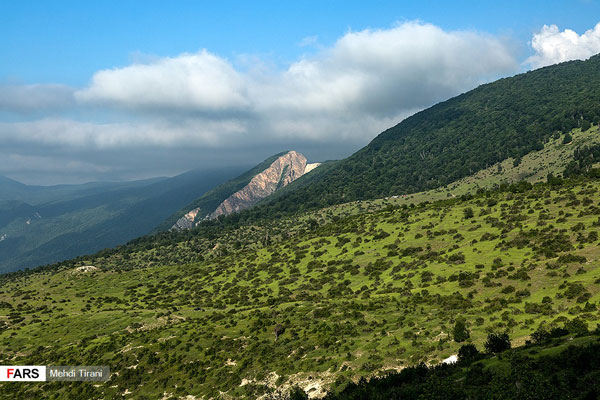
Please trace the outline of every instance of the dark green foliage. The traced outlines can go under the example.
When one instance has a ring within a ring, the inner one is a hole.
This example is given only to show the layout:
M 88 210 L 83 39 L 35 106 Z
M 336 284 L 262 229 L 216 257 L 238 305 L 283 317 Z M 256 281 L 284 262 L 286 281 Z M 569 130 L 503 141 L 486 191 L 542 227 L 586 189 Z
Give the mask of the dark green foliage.
M 600 370 L 600 344 L 595 343 L 582 347 L 570 346 L 556 355 L 531 358 L 523 352 L 512 355 L 505 368 L 484 368 L 482 362 L 472 363 L 464 373 L 462 363 L 429 367 L 423 364 L 381 377 L 375 377 L 368 380 L 362 379 L 357 383 L 350 383 L 339 393 L 328 393 L 325 399 L 336 400 L 400 399 L 405 400 L 422 399 L 597 399 L 600 395 L 600 388 L 597 383 Z
M 466 219 L 470 219 L 474 217 L 474 213 L 472 208 L 470 207 L 468 207 L 463 210 L 463 214 L 465 218 Z
M 463 345 L 459 348 L 458 355 L 458 362 L 464 365 L 470 364 L 471 362 L 475 361 L 480 358 L 481 354 L 480 353 L 474 344 L 467 344 Z
M 586 174 L 594 177 L 598 177 L 598 171 L 592 168 L 592 166 L 600 161 L 600 145 L 593 145 L 589 146 L 585 146 L 576 148 L 573 153 L 573 160 L 566 166 L 564 174 L 565 177 Z
M 289 396 L 289 400 L 307 400 L 309 399 L 308 394 L 305 393 L 302 389 L 297 386 L 295 386 L 290 389 Z
M 487 338 L 486 342 L 484 344 L 486 351 L 491 354 L 496 353 L 500 353 L 505 351 L 511 348 L 511 343 L 509 337 L 507 333 L 490 333 Z
M 576 318 L 567 322 L 566 321 L 564 328 L 570 333 L 580 336 L 584 335 L 588 333 L 588 324 L 584 321 L 578 318 Z
M 584 120 L 582 120 L 581 123 L 581 131 L 584 132 L 590 129 L 591 127 L 591 125 L 590 121 Z
M 543 327 L 539 327 L 535 332 L 531 334 L 531 338 L 534 344 L 544 344 L 548 342 L 551 338 L 552 337 L 550 333 Z
M 469 330 L 466 326 L 466 321 L 462 318 L 458 318 L 455 323 L 453 330 L 453 337 L 455 341 L 459 343 L 463 342 L 469 338 L 470 336 Z
M 562 143 L 564 144 L 568 144 L 572 142 L 572 138 L 571 134 L 567 132 L 564 137 Z

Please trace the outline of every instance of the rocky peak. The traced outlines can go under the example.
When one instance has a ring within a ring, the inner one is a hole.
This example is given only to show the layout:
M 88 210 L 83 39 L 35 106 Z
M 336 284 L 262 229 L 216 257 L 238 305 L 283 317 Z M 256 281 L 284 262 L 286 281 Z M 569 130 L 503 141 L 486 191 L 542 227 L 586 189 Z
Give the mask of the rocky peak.
M 290 151 L 277 159 L 266 169 L 252 178 L 252 180 L 243 188 L 239 191 L 235 193 L 221 203 L 214 212 L 209 215 L 208 219 L 213 219 L 223 215 L 228 215 L 250 207 L 279 189 L 286 186 L 293 181 L 303 175 L 306 167 L 307 161 L 306 157 L 295 151 Z
M 276 159 L 270 166 L 253 177 L 246 186 L 231 195 L 226 199 L 212 212 L 207 215 L 199 215 L 200 209 L 197 208 L 190 211 L 182 217 L 173 225 L 172 229 L 182 230 L 191 228 L 196 225 L 199 220 L 206 219 L 213 219 L 223 215 L 228 215 L 249 208 L 261 200 L 287 185 L 318 166 L 320 163 L 307 164 L 307 160 L 305 156 L 295 151 L 289 151 Z

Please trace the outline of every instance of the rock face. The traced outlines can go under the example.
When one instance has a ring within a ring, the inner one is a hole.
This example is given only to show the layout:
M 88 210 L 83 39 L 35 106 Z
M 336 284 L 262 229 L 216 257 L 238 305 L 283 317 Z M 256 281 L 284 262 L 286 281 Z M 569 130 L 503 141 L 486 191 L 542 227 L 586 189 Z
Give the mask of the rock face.
M 202 217 L 198 208 L 190 211 L 182 217 L 173 225 L 172 229 L 180 230 L 189 229 L 196 225 L 200 219 L 215 219 L 222 215 L 228 215 L 250 207 L 279 189 L 284 187 L 319 165 L 318 163 L 308 164 L 306 157 L 295 151 L 291 151 L 279 157 L 267 168 L 253 177 L 247 185 L 227 198 L 212 212 Z
M 171 229 L 181 230 L 190 229 L 194 226 L 194 222 L 200 210 L 197 208 L 193 210 L 192 210 L 187 213 L 176 222 Z
M 250 207 L 262 199 L 270 195 L 280 188 L 284 187 L 296 179 L 303 175 L 306 167 L 306 158 L 301 154 L 294 151 L 290 151 L 276 160 L 265 170 L 257 175 L 242 189 L 232 195 L 221 203 L 214 212 L 209 215 L 209 219 L 213 219 L 223 215 L 228 215 Z

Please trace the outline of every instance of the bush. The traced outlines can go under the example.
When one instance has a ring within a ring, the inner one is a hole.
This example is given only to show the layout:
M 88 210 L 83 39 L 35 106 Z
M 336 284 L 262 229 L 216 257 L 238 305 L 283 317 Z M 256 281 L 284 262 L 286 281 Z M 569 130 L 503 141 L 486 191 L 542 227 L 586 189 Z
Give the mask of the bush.
M 563 144 L 567 144 L 572 142 L 572 136 L 568 133 L 566 133 L 563 139 Z
M 491 354 L 501 353 L 502 352 L 511 349 L 511 343 L 509 337 L 507 333 L 497 334 L 499 333 L 490 333 L 488 336 L 484 346 L 487 352 Z
M 541 327 L 539 327 L 536 331 L 531 334 L 531 338 L 534 343 L 537 344 L 543 344 L 548 342 L 551 338 L 551 334 L 545 328 Z
M 463 318 L 460 318 L 456 320 L 453 330 L 453 336 L 455 341 L 461 343 L 459 342 L 463 342 L 466 340 L 470 337 L 470 334 L 465 321 Z
M 299 387 L 298 386 L 294 386 L 290 389 L 289 396 L 289 400 L 305 400 L 309 399 L 308 395 Z
M 458 362 L 462 364 L 469 364 L 474 361 L 475 361 L 480 357 L 480 353 L 477 349 L 475 345 L 471 344 L 467 344 L 461 346 L 458 352 Z
M 576 318 L 572 320 L 565 323 L 564 327 L 569 333 L 574 334 L 578 336 L 582 336 L 587 334 L 588 332 L 588 324 L 584 321 L 578 318 Z
M 470 219 L 474 217 L 474 212 L 472 208 L 470 207 L 468 207 L 464 209 L 463 212 L 465 219 Z

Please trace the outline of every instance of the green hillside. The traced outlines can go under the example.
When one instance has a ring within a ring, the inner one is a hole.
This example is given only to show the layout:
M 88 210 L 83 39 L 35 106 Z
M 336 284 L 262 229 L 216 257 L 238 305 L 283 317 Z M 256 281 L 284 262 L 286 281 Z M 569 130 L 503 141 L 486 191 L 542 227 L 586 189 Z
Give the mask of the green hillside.
M 544 329 L 581 327 L 595 328 L 599 314 L 600 289 L 598 233 L 600 229 L 600 180 L 582 177 L 565 181 L 553 178 L 549 184 L 521 184 L 416 206 L 393 204 L 393 198 L 377 205 L 361 201 L 299 216 L 235 228 L 219 220 L 182 235 L 166 234 L 138 239 L 127 246 L 32 273 L 5 275 L 0 288 L 3 327 L 0 337 L 1 363 L 110 365 L 115 374 L 109 383 L 96 386 L 53 383 L 33 386 L 1 385 L 5 397 L 79 396 L 106 398 L 121 396 L 135 398 L 186 395 L 229 398 L 255 398 L 274 389 L 286 390 L 296 384 L 314 394 L 344 387 L 350 380 L 423 362 L 434 364 L 457 352 L 462 343 L 474 343 L 480 350 L 490 331 L 508 332 L 514 346 L 522 345 L 541 325 Z M 463 319 L 469 336 L 457 343 L 456 324 Z
M 572 61 L 539 69 L 484 85 L 413 115 L 375 138 L 371 143 L 348 158 L 337 163 L 325 173 L 321 171 L 307 179 L 299 179 L 288 187 L 286 191 L 247 213 L 248 217 L 267 216 L 275 212 L 291 212 L 347 202 L 423 191 L 443 186 L 473 174 L 510 157 L 517 159 L 535 150 L 541 150 L 550 138 L 578 127 L 585 131 L 593 124 L 597 125 L 600 120 L 600 54 L 585 61 Z

